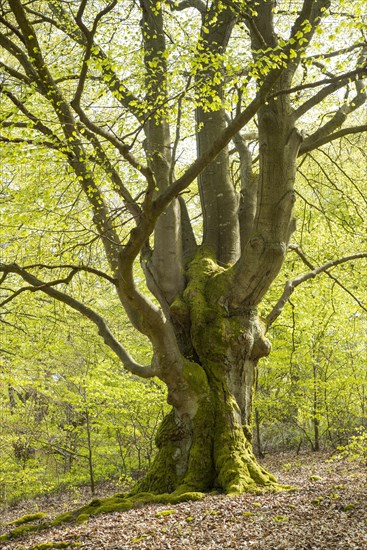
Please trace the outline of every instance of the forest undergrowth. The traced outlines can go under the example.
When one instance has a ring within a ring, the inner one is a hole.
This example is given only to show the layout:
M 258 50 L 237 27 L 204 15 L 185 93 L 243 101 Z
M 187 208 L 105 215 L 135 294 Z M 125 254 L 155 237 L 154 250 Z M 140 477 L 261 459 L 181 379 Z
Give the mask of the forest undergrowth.
M 344 459 L 330 461 L 330 456 L 323 453 L 307 453 L 297 455 L 287 453 L 268 457 L 263 462 L 266 468 L 276 474 L 280 482 L 293 485 L 297 490 L 271 494 L 247 494 L 236 497 L 228 497 L 221 495 L 210 495 L 200 501 L 179 503 L 175 505 L 153 504 L 145 505 L 126 512 L 116 512 L 91 518 L 86 522 L 79 525 L 67 524 L 37 533 L 31 533 L 21 538 L 2 542 L 2 548 L 18 550 L 45 550 L 49 548 L 76 548 L 92 550 L 147 549 L 184 549 L 188 550 L 211 549 L 264 549 L 328 550 L 340 548 L 357 549 L 367 548 L 367 467 Z M 51 517 L 80 506 L 90 499 L 87 491 L 80 490 L 22 502 L 2 511 L 1 532 L 5 533 L 10 531 L 9 522 L 27 514 L 34 514 L 42 511 Z M 97 489 L 97 497 L 101 498 L 114 492 L 113 484 L 105 484 Z

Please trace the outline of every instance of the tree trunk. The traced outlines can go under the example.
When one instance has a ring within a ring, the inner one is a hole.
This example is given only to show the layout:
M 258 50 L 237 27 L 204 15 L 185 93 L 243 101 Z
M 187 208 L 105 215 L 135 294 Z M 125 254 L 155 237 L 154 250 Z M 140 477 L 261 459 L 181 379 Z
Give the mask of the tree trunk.
M 202 248 L 191 263 L 187 273 L 188 283 L 183 295 L 173 303 L 174 314 L 188 315 L 191 326 L 191 340 L 194 356 L 185 360 L 184 378 L 190 390 L 188 399 L 187 386 L 181 385 L 186 397 L 180 399 L 176 394 L 181 390 L 175 386 L 175 403 L 185 403 L 182 407 L 175 405 L 163 421 L 157 436 L 158 453 L 145 479 L 136 487 L 136 491 L 159 493 L 206 491 L 214 488 L 229 493 L 238 493 L 255 489 L 258 485 L 276 487 L 276 479 L 261 468 L 252 452 L 251 427 L 252 397 L 258 360 L 269 353 L 270 345 L 264 336 L 256 309 L 247 309 L 230 316 L 222 298 L 227 294 L 231 281 L 230 272 L 218 266 L 208 251 Z

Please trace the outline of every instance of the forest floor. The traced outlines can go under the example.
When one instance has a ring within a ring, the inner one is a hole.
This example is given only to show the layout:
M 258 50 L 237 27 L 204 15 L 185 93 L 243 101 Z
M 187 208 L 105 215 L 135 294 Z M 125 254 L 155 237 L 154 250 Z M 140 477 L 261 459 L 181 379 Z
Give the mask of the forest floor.
M 149 549 L 200 550 L 222 549 L 303 550 L 367 549 L 367 467 L 343 460 L 329 462 L 324 454 L 308 453 L 297 456 L 286 454 L 269 457 L 262 462 L 268 470 L 277 475 L 279 481 L 296 487 L 297 491 L 272 494 L 248 494 L 236 497 L 226 497 L 222 495 L 212 495 L 195 502 L 187 502 L 175 505 L 147 505 L 125 512 L 117 512 L 92 518 L 80 525 L 65 525 L 29 535 L 25 538 L 3 543 L 3 549 L 26 550 L 57 547 L 55 543 L 70 544 L 62 547 L 95 550 Z M 78 503 L 73 495 L 64 494 L 56 496 L 22 503 L 2 512 L 2 533 L 7 531 L 5 523 L 25 514 L 42 510 L 51 516 L 80 505 L 86 496 L 79 496 Z M 100 496 L 113 493 L 113 487 L 103 487 Z M 41 543 L 52 543 L 56 546 L 42 546 Z

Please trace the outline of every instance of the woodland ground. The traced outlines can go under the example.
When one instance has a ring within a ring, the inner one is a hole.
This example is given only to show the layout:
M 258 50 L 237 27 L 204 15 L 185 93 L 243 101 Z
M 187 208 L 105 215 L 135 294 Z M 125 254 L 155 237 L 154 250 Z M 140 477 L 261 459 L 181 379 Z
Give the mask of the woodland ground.
M 176 505 L 148 505 L 126 512 L 118 512 L 93 518 L 81 525 L 66 525 L 3 544 L 3 549 L 30 550 L 45 542 L 70 542 L 68 548 L 76 547 L 89 550 L 154 549 L 196 550 L 201 549 L 295 549 L 300 550 L 367 549 L 367 467 L 345 461 L 328 462 L 329 455 L 308 453 L 296 456 L 287 454 L 270 457 L 263 461 L 264 465 L 276 475 L 280 481 L 297 487 L 298 491 L 259 495 L 249 494 L 231 498 L 220 495 L 206 497 L 200 501 L 183 503 Z M 2 533 L 7 531 L 5 523 L 25 514 L 41 510 L 47 512 L 51 516 L 76 506 L 89 497 L 80 493 L 78 503 L 74 494 L 64 494 L 19 504 L 2 512 Z M 113 487 L 107 486 L 100 489 L 100 496 L 113 493 Z

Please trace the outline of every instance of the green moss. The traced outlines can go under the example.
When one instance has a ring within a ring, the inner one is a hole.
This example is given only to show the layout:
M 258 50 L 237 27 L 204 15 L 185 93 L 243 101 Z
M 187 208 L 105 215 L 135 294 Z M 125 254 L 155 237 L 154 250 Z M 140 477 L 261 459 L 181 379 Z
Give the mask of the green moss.
M 169 510 L 164 510 L 160 511 L 155 514 L 156 517 L 165 517 L 176 513 L 176 510 L 172 509 L 167 509 Z
M 186 360 L 184 366 L 184 370 L 183 374 L 189 385 L 198 395 L 202 394 L 209 395 L 209 386 L 207 376 L 204 370 L 201 366 L 196 363 Z
M 172 313 L 176 318 L 181 319 L 185 319 L 189 317 L 190 313 L 188 306 L 181 296 L 177 296 L 174 300 L 170 306 L 170 309 Z
M 163 494 L 161 493 L 172 493 L 178 485 L 180 481 L 180 477 L 177 470 L 177 460 L 176 455 L 178 442 L 182 442 L 185 435 L 182 431 L 182 427 L 177 425 L 175 418 L 175 412 L 172 410 L 169 414 L 165 416 L 157 431 L 156 442 L 158 451 L 152 464 L 147 474 L 141 482 L 137 483 L 129 495 L 130 497 L 141 493 Z M 186 437 L 190 438 L 190 433 L 186 433 Z
M 45 515 L 47 514 L 40 512 L 37 513 L 25 515 L 11 522 L 9 522 L 5 525 L 23 525 L 23 524 L 32 522 L 43 518 L 47 516 Z
M 131 540 L 132 545 L 133 544 L 136 544 L 141 542 L 146 539 L 149 535 L 143 535 L 140 537 L 138 537 Z
M 127 511 L 133 508 L 134 504 L 132 500 L 128 499 L 124 500 L 125 501 L 107 503 L 98 508 L 97 509 L 92 515 L 104 514 L 113 512 L 122 511 Z
M 117 511 L 125 511 L 129 510 L 134 506 L 134 502 L 130 499 L 126 497 L 122 498 L 114 496 L 115 497 L 109 497 L 105 499 L 97 501 L 95 500 L 79 509 L 73 513 L 73 517 L 77 522 L 79 517 L 83 517 L 78 521 L 85 521 L 89 516 L 96 516 L 96 515 L 109 513 Z M 85 517 L 86 519 L 82 519 Z
M 18 538 L 22 536 L 31 532 L 38 531 L 45 527 L 46 526 L 38 525 L 31 525 L 28 524 L 17 527 L 10 532 L 8 533 L 8 537 L 11 539 Z
M 31 522 L 39 521 L 44 518 L 47 514 L 40 512 L 26 515 L 18 519 L 8 523 L 9 526 L 13 525 L 17 525 L 17 527 L 13 529 L 8 533 L 5 534 L 0 537 L 0 541 L 3 541 L 12 539 L 19 538 L 29 533 L 43 530 L 50 526 L 50 522 L 39 523 L 35 524 L 31 524 Z
M 67 512 L 56 516 L 53 521 L 52 519 L 51 525 L 53 526 L 57 526 L 63 523 L 67 523 L 72 521 L 74 517 L 72 512 Z
M 95 499 L 90 502 L 90 506 L 95 507 L 97 507 L 101 505 L 102 503 L 101 499 Z
M 209 320 L 214 320 L 217 313 L 215 308 L 209 306 L 206 297 L 206 287 L 209 279 L 221 269 L 215 261 L 214 256 L 207 248 L 201 246 L 198 250 L 194 258 L 190 263 L 187 271 L 188 283 L 184 293 L 183 298 L 190 310 L 190 315 L 193 327 L 202 328 L 206 326 Z M 193 336 L 194 340 L 199 334 L 194 334 Z
M 175 493 L 172 495 L 172 499 L 171 502 L 174 503 L 178 503 L 190 501 L 196 501 L 205 498 L 206 494 L 206 493 L 194 491 L 190 491 L 188 492 L 184 492 L 176 494 Z
M 17 527 L 8 533 L 0 536 L 0 541 L 5 541 L 18 538 L 31 532 L 44 530 L 49 527 L 58 526 L 64 523 L 75 523 L 79 524 L 87 521 L 89 517 L 116 511 L 126 511 L 146 503 L 175 504 L 189 500 L 197 500 L 204 497 L 206 493 L 192 492 L 182 492 L 182 487 L 180 491 L 172 493 L 153 494 L 147 492 L 129 496 L 129 497 L 118 495 L 104 499 L 95 499 L 88 504 L 75 510 L 58 515 L 53 521 L 34 525 L 28 523 Z M 42 543 L 47 545 L 39 548 L 62 548 L 67 546 L 49 546 L 49 543 Z M 168 515 L 168 511 L 166 510 L 159 515 Z M 41 519 L 45 516 L 37 515 L 37 519 Z M 74 547 L 80 544 L 75 542 Z M 174 514 L 175 510 L 170 512 Z
M 76 519 L 76 524 L 81 524 L 88 521 L 88 520 L 90 516 L 87 514 L 80 514 Z
M 287 522 L 289 521 L 289 518 L 281 515 L 278 515 L 274 517 L 273 520 L 278 523 Z

